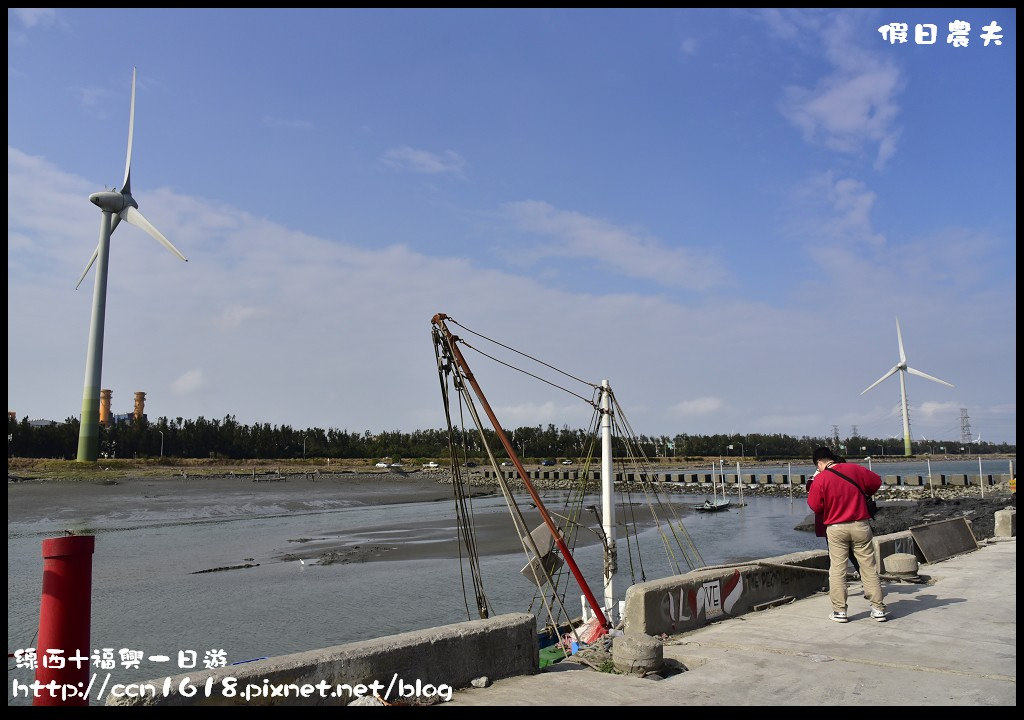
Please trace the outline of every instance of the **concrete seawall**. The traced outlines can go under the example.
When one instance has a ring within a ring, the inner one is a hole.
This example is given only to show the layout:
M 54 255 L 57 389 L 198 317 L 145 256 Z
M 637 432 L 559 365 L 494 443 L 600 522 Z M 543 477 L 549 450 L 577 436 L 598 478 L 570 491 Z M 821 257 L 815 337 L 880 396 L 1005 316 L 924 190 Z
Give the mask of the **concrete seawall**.
M 625 604 L 626 632 L 655 636 L 665 634 L 671 635 L 692 630 L 711 622 L 737 616 L 816 593 L 827 583 L 828 555 L 823 551 L 806 551 L 740 564 L 697 570 L 682 575 L 636 584 L 627 589 Z
M 688 632 L 713 622 L 739 616 L 827 591 L 829 560 L 827 551 L 807 551 L 746 562 L 701 569 L 681 575 L 633 585 L 626 590 L 625 615 L 627 632 L 656 636 L 664 634 L 671 635 Z M 874 537 L 876 567 L 883 573 L 883 559 L 897 553 L 910 553 L 923 563 L 924 557 L 909 531 Z
M 145 706 L 164 705 L 309 705 L 342 706 L 375 693 L 393 700 L 405 694 L 399 689 L 415 687 L 420 698 L 444 694 L 444 689 L 468 687 L 473 679 L 482 676 L 494 679 L 539 673 L 536 619 L 529 613 L 513 613 L 485 620 L 470 621 L 209 670 L 201 669 L 171 677 L 151 680 L 139 685 L 153 688 L 137 694 L 144 697 L 108 697 L 107 705 Z

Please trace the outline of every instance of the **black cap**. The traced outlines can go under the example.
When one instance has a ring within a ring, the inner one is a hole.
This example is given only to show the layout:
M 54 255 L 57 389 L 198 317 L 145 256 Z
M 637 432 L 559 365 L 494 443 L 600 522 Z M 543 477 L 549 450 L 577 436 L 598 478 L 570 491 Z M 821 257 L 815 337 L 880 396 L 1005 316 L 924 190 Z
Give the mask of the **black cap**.
M 830 448 L 824 446 L 815 449 L 812 456 L 812 460 L 814 464 L 822 460 L 828 460 L 834 462 L 839 462 L 839 460 Z

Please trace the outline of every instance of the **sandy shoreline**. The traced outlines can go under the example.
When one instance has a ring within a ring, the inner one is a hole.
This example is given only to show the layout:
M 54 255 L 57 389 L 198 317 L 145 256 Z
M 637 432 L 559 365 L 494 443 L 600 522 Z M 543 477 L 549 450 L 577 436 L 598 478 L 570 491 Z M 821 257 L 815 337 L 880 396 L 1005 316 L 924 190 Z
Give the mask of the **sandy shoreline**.
M 220 567 L 243 571 L 260 563 L 297 562 L 325 565 L 342 563 L 458 557 L 460 552 L 455 527 L 453 485 L 438 482 L 437 473 L 417 472 L 402 474 L 383 472 L 286 476 L 282 480 L 254 482 L 247 476 L 129 477 L 98 482 L 31 479 L 8 483 L 8 530 L 19 535 L 58 536 L 67 531 L 90 534 L 153 529 L 188 524 L 219 523 L 290 516 L 299 530 L 279 539 L 272 554 L 259 558 L 247 553 Z M 323 515 L 364 508 L 410 504 L 424 504 L 414 521 L 376 525 L 347 525 L 343 531 L 301 530 L 305 526 L 323 527 Z M 500 507 L 475 515 L 479 549 L 483 553 L 521 552 L 508 511 L 502 502 Z M 473 487 L 473 500 L 496 497 L 497 487 Z M 216 568 L 194 567 L 189 572 L 203 572 Z M 540 518 L 534 513 L 530 520 L 540 525 Z
M 405 475 L 378 473 L 300 474 L 267 476 L 261 474 L 256 482 L 247 474 L 128 476 L 98 480 L 73 480 L 38 478 L 23 478 L 8 482 L 8 520 L 23 520 L 44 515 L 46 506 L 58 498 L 61 504 L 80 507 L 85 514 L 105 512 L 113 502 L 124 508 L 144 508 L 157 498 L 174 498 L 182 510 L 208 500 L 211 493 L 222 502 L 269 502 L 283 497 L 294 496 L 310 499 L 339 497 L 354 503 L 370 504 L 430 501 L 452 497 L 452 488 L 420 473 Z

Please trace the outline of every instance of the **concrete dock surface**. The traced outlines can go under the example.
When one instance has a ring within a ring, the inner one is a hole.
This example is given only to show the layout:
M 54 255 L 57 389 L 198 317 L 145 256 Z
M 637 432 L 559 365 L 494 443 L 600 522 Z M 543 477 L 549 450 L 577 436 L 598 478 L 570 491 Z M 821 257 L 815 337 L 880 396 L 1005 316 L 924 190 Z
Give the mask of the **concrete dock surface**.
M 445 706 L 489 706 L 512 705 L 588 706 L 645 705 L 1016 706 L 1016 536 L 983 542 L 978 549 L 919 567 L 922 582 L 882 581 L 890 618 L 885 623 L 872 620 L 859 581 L 849 582 L 849 623 L 841 624 L 830 620 L 831 604 L 826 593 L 707 625 L 700 629 L 666 639 L 663 649 L 667 667 L 687 668 L 663 679 L 603 673 L 567 659 L 538 674 L 502 679 L 485 688 L 458 690 Z

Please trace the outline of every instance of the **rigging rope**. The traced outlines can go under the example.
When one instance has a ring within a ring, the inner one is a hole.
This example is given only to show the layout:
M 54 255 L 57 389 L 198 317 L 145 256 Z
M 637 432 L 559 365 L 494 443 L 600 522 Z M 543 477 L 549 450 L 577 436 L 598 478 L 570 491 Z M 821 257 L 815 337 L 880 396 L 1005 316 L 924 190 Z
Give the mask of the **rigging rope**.
M 516 367 L 497 358 L 462 340 L 463 346 L 469 349 L 474 350 L 481 355 L 502 365 L 552 386 L 584 401 L 594 404 L 593 400 L 590 400 L 568 389 L 547 380 L 537 375 Z
M 599 389 L 599 385 L 595 383 L 583 380 L 565 371 L 559 369 L 554 366 L 513 348 L 474 331 L 463 325 L 452 318 L 448 316 L 448 320 L 474 335 L 507 349 L 515 353 L 523 356 L 570 378 L 579 382 L 590 386 Z
M 499 484 L 513 518 L 514 524 L 536 585 L 540 588 L 545 581 L 551 584 L 551 578 L 532 535 L 528 530 L 520 509 L 505 482 L 501 480 Z M 472 399 L 456 363 L 452 362 L 452 354 L 447 342 L 438 342 L 439 336 L 435 330 L 435 352 L 439 357 L 439 367 L 445 367 L 453 372 L 454 384 L 460 395 L 460 415 L 463 400 L 479 430 L 481 442 L 488 455 L 494 470 L 498 473 L 498 466 Z M 464 499 L 465 491 L 456 491 L 460 531 L 469 549 L 474 580 L 481 617 L 486 618 L 488 610 L 482 591 L 482 583 L 479 565 L 479 554 L 476 548 L 475 526 L 466 523 L 466 518 L 471 516 L 471 500 L 468 514 L 460 501 Z M 545 606 L 552 625 L 557 627 L 553 612 L 545 596 Z M 458 465 L 453 463 L 453 480 L 462 485 Z M 440 361 L 439 347 L 445 348 L 446 361 Z M 447 404 L 447 385 L 441 392 Z M 557 596 L 562 615 L 566 615 L 564 607 Z M 544 580 L 538 574 L 538 566 L 544 573 Z M 449 434 L 451 438 L 451 423 L 449 422 Z M 576 629 L 572 628 L 572 633 L 576 635 Z M 465 596 L 465 585 L 463 581 L 463 591 Z
M 466 604 L 467 616 L 471 618 L 466 591 L 462 545 L 466 545 L 471 574 L 478 612 L 481 618 L 489 617 L 490 605 L 482 584 L 479 555 L 476 545 L 476 535 L 472 522 L 473 512 L 467 506 L 452 429 L 451 411 L 446 376 L 453 375 L 453 382 L 457 388 L 462 384 L 457 372 L 452 372 L 455 366 L 447 357 L 442 358 L 440 335 L 435 328 L 434 333 L 435 352 L 448 431 L 449 455 L 451 462 L 453 489 L 456 507 L 460 577 L 462 583 L 464 600 Z M 461 417 L 461 393 L 460 395 L 460 419 Z
M 569 574 L 564 569 L 550 573 L 540 554 L 519 507 L 509 489 L 492 451 L 461 370 L 455 360 L 452 344 L 458 342 L 492 361 L 540 381 L 588 403 L 596 411 L 589 430 L 590 444 L 583 456 L 585 460 L 582 482 L 571 489 L 564 502 L 562 519 L 566 523 L 559 530 L 567 547 L 575 548 L 579 527 L 592 528 L 579 522 L 588 489 L 589 470 L 599 430 L 601 410 L 598 401 L 602 388 L 534 357 L 470 329 L 446 315 L 442 317 L 480 338 L 546 367 L 592 389 L 591 399 L 494 356 L 449 333 L 443 339 L 436 327 L 433 332 L 447 420 L 454 484 L 462 485 L 462 477 L 456 457 L 447 388 L 444 378 L 450 374 L 459 396 L 464 457 L 469 457 L 465 443 L 467 434 L 462 414 L 463 401 L 470 412 L 511 514 L 537 588 L 530 610 L 540 597 L 554 628 L 560 627 L 553 617 L 551 603 L 557 604 L 564 614 L 564 595 L 568 588 Z M 614 431 L 625 448 L 624 456 L 639 471 L 639 483 L 645 501 L 670 563 L 677 574 L 683 572 L 670 539 L 674 540 L 679 554 L 691 570 L 703 567 L 703 560 L 672 503 L 663 503 L 657 486 L 660 482 L 614 395 L 610 392 Z M 456 489 L 459 534 L 467 548 L 478 605 L 485 614 L 489 605 L 483 592 L 479 557 L 472 518 L 471 493 Z M 628 517 L 624 524 L 630 571 L 634 584 L 639 569 L 640 581 L 646 580 L 638 533 L 637 503 L 633 503 L 631 483 L 623 482 L 620 491 L 626 495 L 625 505 Z M 605 548 L 605 573 L 608 569 L 608 545 L 602 531 L 599 535 Z M 626 469 L 620 461 L 623 477 Z M 667 523 L 668 534 L 663 527 Z

